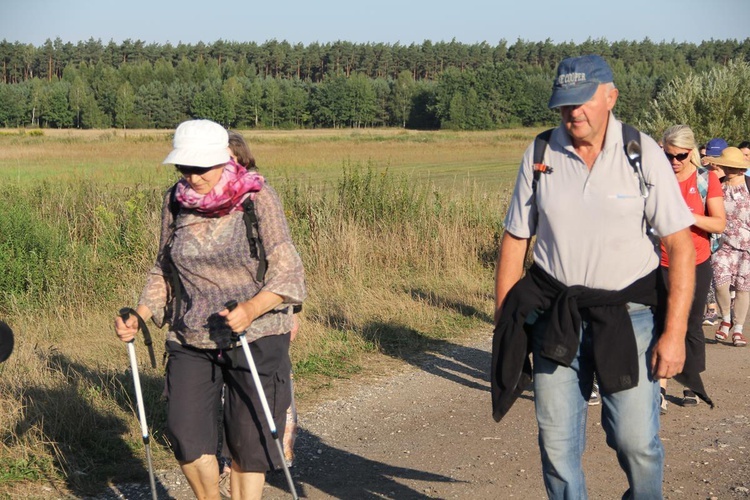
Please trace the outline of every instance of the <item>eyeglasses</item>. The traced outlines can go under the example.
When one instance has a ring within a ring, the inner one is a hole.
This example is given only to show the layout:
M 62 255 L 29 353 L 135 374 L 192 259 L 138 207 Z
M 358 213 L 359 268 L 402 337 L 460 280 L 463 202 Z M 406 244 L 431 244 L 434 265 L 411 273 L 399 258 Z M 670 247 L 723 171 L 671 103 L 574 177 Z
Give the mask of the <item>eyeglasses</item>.
M 667 158 L 670 162 L 674 159 L 675 159 L 681 162 L 688 158 L 690 152 L 685 152 L 677 154 L 672 154 L 664 152 Z
M 194 175 L 202 175 L 208 172 L 211 168 L 200 167 L 196 167 L 179 165 L 175 165 L 175 167 L 183 176 Z

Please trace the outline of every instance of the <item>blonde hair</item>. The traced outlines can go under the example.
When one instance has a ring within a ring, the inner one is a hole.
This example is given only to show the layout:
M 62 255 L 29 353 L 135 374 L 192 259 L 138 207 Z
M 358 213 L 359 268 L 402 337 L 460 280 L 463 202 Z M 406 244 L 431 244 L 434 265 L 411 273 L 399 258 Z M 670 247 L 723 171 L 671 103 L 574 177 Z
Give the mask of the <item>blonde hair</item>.
M 662 141 L 663 147 L 670 146 L 691 150 L 690 162 L 698 168 L 702 167 L 700 155 L 694 133 L 691 128 L 687 125 L 680 124 L 669 127 L 664 133 L 662 137 Z

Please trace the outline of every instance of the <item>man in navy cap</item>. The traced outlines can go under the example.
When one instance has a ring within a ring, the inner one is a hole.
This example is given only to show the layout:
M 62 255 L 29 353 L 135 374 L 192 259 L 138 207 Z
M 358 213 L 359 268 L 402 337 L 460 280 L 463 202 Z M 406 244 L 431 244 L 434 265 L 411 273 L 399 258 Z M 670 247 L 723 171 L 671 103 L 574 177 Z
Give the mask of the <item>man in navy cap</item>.
M 719 157 L 724 149 L 729 146 L 726 140 L 722 138 L 713 138 L 706 143 L 706 148 L 705 157 L 712 158 Z
M 595 374 L 601 390 L 603 428 L 630 485 L 624 498 L 662 498 L 664 450 L 659 437 L 659 378 L 670 378 L 681 372 L 684 363 L 687 316 L 693 298 L 695 258 L 689 227 L 694 221 L 681 196 L 671 168 L 662 150 L 649 136 L 640 133 L 640 140 L 624 145 L 623 126 L 612 114 L 618 95 L 609 65 L 596 54 L 562 60 L 559 66 L 548 107 L 559 110 L 562 122 L 549 136 L 542 163 L 534 163 L 533 144 L 523 156 L 506 219 L 496 274 L 496 327 L 493 342 L 493 411 L 496 403 L 494 390 L 518 393 L 517 374 L 509 376 L 516 364 L 507 364 L 507 349 L 520 345 L 531 351 L 536 411 L 545 485 L 550 499 L 579 499 L 587 497 L 582 461 L 589 398 Z M 658 277 L 659 255 L 652 236 L 658 234 L 670 257 L 668 296 L 660 297 Z M 662 298 L 667 301 L 663 331 L 655 331 L 655 311 Z M 536 236 L 532 267 L 524 274 L 524 259 L 532 237 Z M 531 342 L 517 341 L 519 322 Z

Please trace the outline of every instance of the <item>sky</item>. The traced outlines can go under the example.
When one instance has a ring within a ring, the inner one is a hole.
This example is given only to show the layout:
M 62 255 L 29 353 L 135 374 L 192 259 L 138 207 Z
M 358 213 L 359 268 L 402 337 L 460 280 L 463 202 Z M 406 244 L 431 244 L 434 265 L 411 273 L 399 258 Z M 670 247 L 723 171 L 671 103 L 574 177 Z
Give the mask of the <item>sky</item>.
M 0 39 L 40 46 L 48 39 L 76 43 L 94 37 L 106 45 L 111 39 L 120 44 L 124 39 L 141 40 L 147 43 L 211 43 L 218 40 L 261 43 L 272 40 L 303 44 L 348 41 L 356 43 L 420 44 L 426 40 L 434 42 L 455 40 L 467 44 L 486 42 L 493 46 L 504 38 L 510 46 L 517 40 L 581 43 L 589 38 L 596 39 L 641 41 L 647 37 L 654 42 L 670 41 L 699 43 L 703 40 L 750 39 L 750 0 L 383 0 L 213 0 L 0 0 Z

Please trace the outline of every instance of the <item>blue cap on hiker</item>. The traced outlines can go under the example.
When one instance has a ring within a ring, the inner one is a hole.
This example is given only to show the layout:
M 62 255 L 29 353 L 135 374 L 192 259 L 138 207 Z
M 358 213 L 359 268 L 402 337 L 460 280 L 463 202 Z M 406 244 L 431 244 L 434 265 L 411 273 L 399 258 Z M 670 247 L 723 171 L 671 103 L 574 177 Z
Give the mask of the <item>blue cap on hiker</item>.
M 224 127 L 210 120 L 201 119 L 182 122 L 175 131 L 173 141 L 173 149 L 162 163 L 167 164 L 172 164 L 192 167 L 209 168 L 229 162 L 230 158 L 228 150 L 228 132 Z
M 604 59 L 597 55 L 585 55 L 585 56 L 566 58 L 558 65 L 557 76 L 553 85 L 553 91 L 548 106 L 551 109 L 567 106 L 576 106 L 584 104 L 592 98 L 600 84 L 613 82 L 613 74 L 611 69 Z
M 712 157 L 719 157 L 724 149 L 728 147 L 727 141 L 721 138 L 712 138 L 706 145 L 706 149 L 705 156 Z

